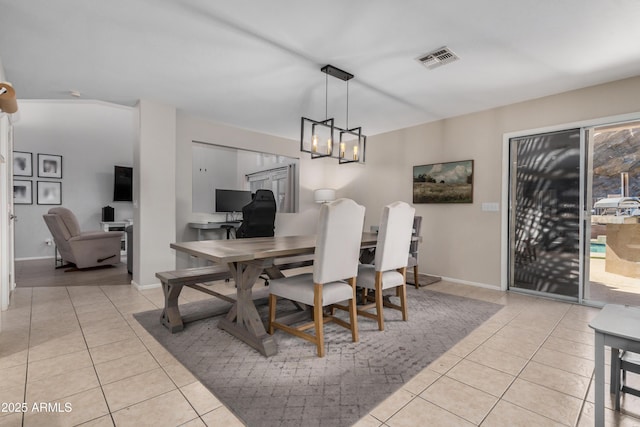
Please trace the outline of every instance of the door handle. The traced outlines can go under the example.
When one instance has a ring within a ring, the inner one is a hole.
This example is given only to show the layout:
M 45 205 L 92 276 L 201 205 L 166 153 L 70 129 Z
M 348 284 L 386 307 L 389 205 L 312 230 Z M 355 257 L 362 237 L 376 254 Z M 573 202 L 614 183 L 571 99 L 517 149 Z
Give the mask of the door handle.
M 9 219 L 12 220 L 16 220 L 17 222 L 17 215 L 16 215 L 12 213 L 9 214 Z

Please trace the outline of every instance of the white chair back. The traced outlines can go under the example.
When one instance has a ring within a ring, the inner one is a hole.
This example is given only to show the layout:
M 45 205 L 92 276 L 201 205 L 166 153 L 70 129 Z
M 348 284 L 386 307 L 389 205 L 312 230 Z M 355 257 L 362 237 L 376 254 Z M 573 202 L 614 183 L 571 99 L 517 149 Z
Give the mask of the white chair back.
M 350 199 L 341 198 L 331 203 L 325 204 L 321 207 L 319 218 L 314 259 L 313 277 L 314 283 L 327 283 L 357 276 L 359 255 L 364 222 L 365 207 L 358 204 Z
M 404 202 L 396 201 L 384 207 L 382 212 L 379 229 L 375 257 L 375 271 L 388 271 L 407 266 L 409 249 L 411 241 L 415 208 Z

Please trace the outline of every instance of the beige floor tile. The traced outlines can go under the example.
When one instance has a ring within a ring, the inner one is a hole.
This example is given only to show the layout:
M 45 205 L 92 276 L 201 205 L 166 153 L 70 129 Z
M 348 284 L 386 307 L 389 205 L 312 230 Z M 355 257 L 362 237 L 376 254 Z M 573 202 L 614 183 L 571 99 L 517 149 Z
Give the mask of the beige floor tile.
M 103 386 L 119 380 L 143 373 L 155 369 L 159 367 L 154 358 L 148 352 L 143 352 L 95 365 L 100 382 Z
M 87 350 L 86 349 L 75 352 L 29 363 L 27 381 L 31 382 L 37 380 L 50 376 L 58 375 L 65 372 L 92 366 L 92 361 Z
M 526 364 L 528 360 L 524 358 L 510 354 L 500 350 L 495 349 L 486 345 L 481 345 L 473 352 L 466 357 L 466 359 L 500 371 L 515 376 L 520 372 Z
M 352 425 L 352 427 L 381 427 L 385 425 L 381 422 L 381 421 L 370 415 L 367 415 L 362 418 Z
M 76 352 L 87 348 L 82 333 L 79 331 L 65 336 L 52 339 L 29 348 L 29 361 L 31 362 Z
M 543 343 L 542 348 L 557 351 L 585 359 L 594 360 L 594 346 L 579 343 L 551 336 Z
M 575 397 L 580 399 L 584 399 L 591 379 L 586 377 L 532 361 L 526 367 L 518 378 L 520 378 Z
M 112 412 L 160 395 L 176 389 L 175 385 L 162 369 L 158 368 L 153 370 L 129 377 L 123 379 L 103 386 L 104 393 L 106 397 L 109 407 Z
M 25 426 L 41 426 L 46 427 L 59 425 L 60 426 L 73 426 L 99 418 L 109 413 L 104 397 L 100 388 L 98 387 L 60 399 L 39 401 L 44 404 L 38 411 L 30 411 L 25 414 Z
M 11 402 L 24 402 L 25 383 L 23 382 L 19 384 L 11 387 L 0 386 L 0 404 L 7 404 Z M 6 412 L 4 413 L 0 410 L 0 418 L 8 413 Z
M 417 398 L 413 400 L 386 422 L 389 427 L 412 427 L 425 425 L 427 421 L 429 425 L 438 426 L 451 426 L 462 427 L 475 425 L 452 413 L 420 398 Z
M 86 422 L 86 423 L 79 424 L 79 426 L 84 427 L 114 427 L 114 424 L 111 415 L 109 414 Z
M 434 382 L 439 378 L 442 374 L 436 372 L 429 369 L 424 369 L 410 380 L 402 386 L 403 389 L 415 395 L 418 395 L 424 391 Z
M 519 341 L 514 345 L 514 339 L 496 334 L 488 339 L 483 345 L 487 346 L 500 351 L 525 359 L 530 359 L 539 347 L 538 345 Z
M 594 363 L 593 361 L 570 355 L 565 353 L 545 348 L 541 348 L 532 359 L 533 361 L 587 377 L 591 377 L 594 370 Z
M 137 336 L 134 331 L 125 322 L 122 326 L 108 331 L 89 334 L 85 334 L 86 343 L 89 348 L 97 347 L 103 345 L 138 337 Z
M 459 362 L 462 358 L 447 352 L 431 363 L 428 368 L 436 372 L 443 374 L 445 373 Z
M 640 426 L 640 416 L 637 414 L 630 415 L 615 411 L 610 408 L 605 408 L 605 426 L 628 427 L 636 427 Z M 595 425 L 594 411 L 594 407 L 593 403 L 585 402 L 580 418 L 577 424 L 577 427 L 591 427 Z
M 559 427 L 564 425 L 536 413 L 523 408 L 501 399 L 496 406 L 492 410 L 485 419 L 481 425 L 483 427 Z
M 511 375 L 469 360 L 463 360 L 446 373 L 447 377 L 452 378 L 463 383 L 497 397 L 501 396 L 513 381 L 515 377 Z
M 0 383 L 0 390 L 7 388 L 11 388 L 25 384 L 27 373 L 27 365 L 25 364 L 19 365 L 10 367 L 0 370 L 0 377 L 2 380 Z
M 229 410 L 226 407 L 222 406 L 202 416 L 202 419 L 208 427 L 224 426 L 225 427 L 244 427 L 244 424 Z
M 187 369 L 179 362 L 174 363 L 165 365 L 162 367 L 169 376 L 178 387 L 182 387 L 197 381 L 196 377 Z
M 474 424 L 478 425 L 489 412 L 498 400 L 498 398 L 475 388 L 450 378 L 445 375 L 432 384 L 427 390 L 420 394 L 420 397 Z
M 23 427 L 22 421 L 23 419 L 23 413 L 11 413 L 9 414 L 0 414 L 0 427 Z
M 544 387 L 521 379 L 517 379 L 507 391 L 502 398 L 507 401 L 549 418 L 555 421 L 568 425 L 572 425 L 577 421 L 581 406 L 582 400 L 573 397 Z
M 180 388 L 180 390 L 199 415 L 203 415 L 223 405 L 206 387 L 199 382 L 195 382 Z
M 202 419 L 198 418 L 196 418 L 180 425 L 179 427 L 206 427 L 206 425 Z
M 89 350 L 94 364 L 98 364 L 147 351 L 147 350 L 140 339 L 136 337 L 127 339 L 90 348 Z
M 187 401 L 178 390 L 175 390 L 164 394 L 112 413 L 116 426 L 123 427 L 138 427 L 143 425 L 154 426 L 177 426 L 199 417 Z
M 93 367 L 87 367 L 52 376 L 45 377 L 35 381 L 27 383 L 26 392 L 27 402 L 46 402 L 71 396 L 100 386 Z
M 386 421 L 394 414 L 410 402 L 415 396 L 407 391 L 402 389 L 400 389 L 387 398 L 371 411 L 370 414 L 381 421 Z
M 582 344 L 593 346 L 594 344 L 594 333 L 585 331 L 584 332 L 575 330 L 560 326 L 559 326 L 552 332 L 552 336 L 564 339 Z

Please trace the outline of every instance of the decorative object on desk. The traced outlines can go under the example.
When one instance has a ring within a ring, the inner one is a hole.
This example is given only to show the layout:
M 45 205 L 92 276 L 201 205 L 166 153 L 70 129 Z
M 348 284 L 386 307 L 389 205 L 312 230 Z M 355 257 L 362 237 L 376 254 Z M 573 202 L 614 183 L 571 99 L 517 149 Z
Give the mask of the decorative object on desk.
M 7 82 L 0 82 L 0 111 L 11 114 L 17 112 L 18 108 L 15 91 L 11 84 Z
M 37 181 L 37 204 L 42 205 L 61 205 L 61 182 L 55 181 Z
M 106 206 L 102 208 L 102 222 L 113 222 L 115 217 L 114 212 L 114 208 L 110 206 Z
M 326 65 L 320 69 L 325 75 L 325 119 L 320 121 L 313 120 L 305 117 L 301 117 L 301 129 L 300 150 L 311 154 L 311 159 L 326 157 L 338 158 L 340 164 L 349 163 L 365 163 L 366 136 L 362 134 L 361 127 L 349 128 L 349 99 L 348 82 L 354 75 L 330 65 Z M 346 115 L 345 128 L 336 127 L 334 118 L 328 118 L 328 75 L 330 75 L 346 82 Z M 339 135 L 337 144 L 335 138 L 336 130 Z
M 314 191 L 314 201 L 317 203 L 326 203 L 334 201 L 336 198 L 336 194 L 334 189 L 324 188 L 320 189 L 318 189 Z
M 413 166 L 413 203 L 473 203 L 473 160 L 461 161 Z
M 26 176 L 30 177 L 33 176 L 32 163 L 32 153 L 28 152 L 14 151 L 13 154 L 13 176 Z
M 158 320 L 163 309 L 134 314 L 138 322 L 228 407 L 249 426 L 314 425 L 348 426 L 355 423 L 501 308 L 499 304 L 410 287 L 408 291 L 408 306 L 411 316 L 407 322 L 401 321 L 400 313 L 393 310 L 387 315 L 385 332 L 379 332 L 375 322 L 365 318 L 359 319 L 360 340 L 356 343 L 351 342 L 351 336 L 336 324 L 325 324 L 327 355 L 323 358 L 315 358 L 315 348 L 303 340 L 288 334 L 276 334 L 278 354 L 267 358 L 233 336 L 217 328 L 219 316 L 187 324 L 182 332 L 171 334 Z M 228 306 L 227 302 L 210 300 L 179 305 L 184 316 Z M 259 304 L 258 309 L 262 319 L 266 319 L 268 307 Z M 277 310 L 291 310 L 291 304 L 283 299 Z
M 42 154 L 38 153 L 38 177 L 45 178 L 62 178 L 62 156 L 58 155 Z
M 13 181 L 13 190 L 14 204 L 33 204 L 32 193 L 32 181 L 28 180 L 17 180 L 17 179 Z

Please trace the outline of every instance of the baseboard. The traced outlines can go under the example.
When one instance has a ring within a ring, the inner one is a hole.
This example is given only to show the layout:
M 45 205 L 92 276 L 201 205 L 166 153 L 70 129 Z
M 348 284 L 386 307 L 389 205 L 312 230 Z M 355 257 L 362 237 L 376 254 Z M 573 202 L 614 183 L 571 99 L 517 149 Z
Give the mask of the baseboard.
M 467 281 L 465 280 L 447 277 L 442 276 L 442 280 L 445 281 L 467 285 L 483 288 L 493 290 L 503 290 L 498 286 L 496 286 L 478 282 Z
M 139 291 L 144 290 L 159 288 L 161 287 L 161 283 L 155 283 L 144 285 L 140 285 L 132 279 L 131 284 L 135 289 Z
M 50 259 L 54 259 L 54 257 L 52 256 L 42 256 L 40 257 L 29 257 L 19 258 L 15 258 L 14 261 L 24 261 L 35 260 Z

